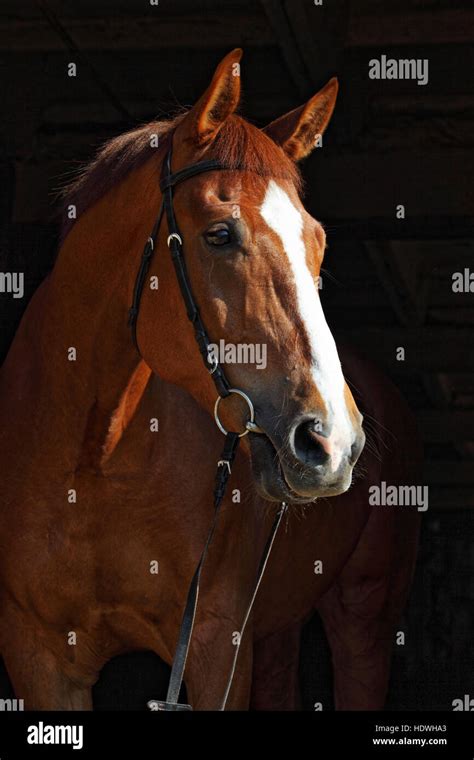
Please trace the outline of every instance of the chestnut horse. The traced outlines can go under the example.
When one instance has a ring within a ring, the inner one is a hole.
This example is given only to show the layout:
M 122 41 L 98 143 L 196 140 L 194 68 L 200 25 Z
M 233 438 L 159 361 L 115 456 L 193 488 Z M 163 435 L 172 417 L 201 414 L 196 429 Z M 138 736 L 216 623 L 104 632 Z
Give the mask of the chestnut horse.
M 242 364 L 225 366 L 228 379 L 252 398 L 262 433 L 244 437 L 206 566 L 186 674 L 188 699 L 195 709 L 216 709 L 220 704 L 261 549 L 278 501 L 291 504 L 285 532 L 279 534 L 241 650 L 227 709 L 295 708 L 299 630 L 315 607 L 322 613 L 333 655 L 338 708 L 380 708 L 386 691 L 394 629 L 407 595 L 416 551 L 418 514 L 408 509 L 368 506 L 368 485 L 381 481 L 411 483 L 417 453 L 411 418 L 393 387 L 347 351 L 343 367 L 358 391 L 362 411 L 379 421 L 372 446 L 363 450 L 361 476 L 346 496 L 363 443 L 362 416 L 345 381 L 333 339 L 323 316 L 316 285 L 325 248 L 324 230 L 301 206 L 297 162 L 309 153 L 331 117 L 338 87 L 334 79 L 307 103 L 260 131 L 235 115 L 240 91 L 239 49 L 222 60 L 207 91 L 190 111 L 169 123 L 153 123 L 111 142 L 78 180 L 67 201 L 68 214 L 79 218 L 67 230 L 54 269 L 30 302 L 0 376 L 1 448 L 5 475 L 0 520 L 0 649 L 16 693 L 29 709 L 90 709 L 91 688 L 107 660 L 125 651 L 152 650 L 168 663 L 172 660 L 186 592 L 212 517 L 212 483 L 222 440 L 211 418 L 216 393 L 196 346 L 172 268 L 163 226 L 141 302 L 137 330 L 140 358 L 127 329 L 127 314 L 143 244 L 152 228 L 160 197 L 158 177 L 167 146 L 173 141 L 173 171 L 211 157 L 228 168 L 191 178 L 175 191 L 175 211 L 185 243 L 186 267 L 203 320 L 213 340 L 266 346 L 267 369 Z M 243 410 L 233 397 L 222 404 L 224 425 L 242 430 Z

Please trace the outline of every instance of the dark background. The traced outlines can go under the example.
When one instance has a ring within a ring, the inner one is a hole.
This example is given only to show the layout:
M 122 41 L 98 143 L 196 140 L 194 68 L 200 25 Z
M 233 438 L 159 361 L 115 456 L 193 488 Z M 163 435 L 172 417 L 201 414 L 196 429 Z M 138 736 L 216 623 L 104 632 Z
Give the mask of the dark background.
M 474 610 L 474 465 L 473 293 L 452 293 L 452 274 L 474 266 L 473 228 L 474 10 L 471 3 L 457 0 L 326 0 L 318 7 L 313 0 L 160 0 L 156 8 L 147 0 L 2 0 L 0 11 L 0 92 L 2 112 L 0 127 L 0 271 L 25 271 L 25 298 L 19 301 L 0 293 L 0 354 L 3 359 L 28 300 L 51 266 L 56 252 L 55 195 L 73 169 L 90 157 L 98 143 L 135 125 L 192 104 L 205 88 L 219 59 L 235 46 L 242 46 L 243 114 L 260 127 L 307 99 L 336 74 L 341 88 L 335 115 L 323 143 L 304 164 L 307 208 L 326 226 L 329 241 L 322 292 L 323 307 L 336 338 L 347 339 L 386 369 L 416 412 L 426 448 L 425 481 L 430 487 L 430 508 L 424 517 L 420 554 L 413 591 L 401 629 L 405 631 L 407 644 L 396 648 L 387 709 L 451 709 L 452 699 L 474 694 L 472 641 Z M 120 658 L 106 666 L 95 692 L 96 708 L 143 709 L 147 698 L 164 696 L 167 669 L 154 655 L 143 653 Z M 317 617 L 304 629 L 301 668 L 304 707 L 310 709 L 316 700 L 331 708 L 330 655 Z M 430 83 L 421 87 L 414 81 L 368 79 L 368 61 L 383 54 L 395 58 L 428 58 Z M 78 65 L 78 77 L 67 77 L 67 64 L 72 61 Z M 8 696 L 8 680 L 0 674 L 0 696 Z M 395 361 L 395 348 L 405 346 L 406 361 Z M 396 219 L 396 204 L 405 205 L 406 219 Z

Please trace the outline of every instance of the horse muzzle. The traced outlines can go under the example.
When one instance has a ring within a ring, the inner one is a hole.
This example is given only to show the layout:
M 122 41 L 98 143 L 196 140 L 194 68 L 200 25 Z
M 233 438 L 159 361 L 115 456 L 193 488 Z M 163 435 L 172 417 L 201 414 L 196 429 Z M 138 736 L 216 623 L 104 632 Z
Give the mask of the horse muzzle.
M 272 501 L 284 500 L 290 503 L 307 503 L 322 497 L 336 496 L 348 490 L 352 482 L 353 469 L 364 447 L 365 436 L 361 426 L 354 431 L 351 443 L 342 449 L 334 438 L 312 428 L 312 421 L 308 418 L 293 427 L 286 442 L 281 444 L 268 434 L 249 435 L 252 466 L 257 490 L 262 497 Z

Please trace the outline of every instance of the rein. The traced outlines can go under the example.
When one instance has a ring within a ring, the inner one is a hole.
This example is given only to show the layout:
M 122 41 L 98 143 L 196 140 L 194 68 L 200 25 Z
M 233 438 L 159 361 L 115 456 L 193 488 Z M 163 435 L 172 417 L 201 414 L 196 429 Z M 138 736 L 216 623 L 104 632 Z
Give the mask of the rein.
M 218 395 L 214 409 L 214 415 L 217 426 L 225 436 L 225 443 L 221 457 L 218 461 L 214 494 L 214 517 L 202 553 L 189 587 L 173 661 L 166 701 L 153 700 L 147 703 L 151 710 L 172 711 L 192 710 L 191 705 L 178 702 L 191 641 L 200 588 L 201 573 L 217 524 L 221 506 L 241 437 L 249 433 L 264 433 L 255 422 L 254 408 L 250 398 L 244 391 L 231 387 L 217 358 L 210 360 L 210 341 L 192 292 L 183 255 L 183 241 L 178 229 L 173 206 L 173 189 L 182 182 L 205 172 L 229 169 L 216 160 L 201 161 L 174 172 L 171 171 L 172 142 L 162 166 L 160 182 L 162 198 L 158 216 L 145 246 L 134 286 L 132 304 L 129 310 L 129 323 L 134 344 L 140 354 L 137 338 L 137 322 L 141 297 L 163 218 L 166 214 L 168 230 L 167 244 L 170 251 L 182 297 L 186 308 L 187 315 L 193 326 L 195 338 L 204 363 L 214 382 Z M 260 560 L 255 586 L 246 610 L 236 646 L 230 673 L 219 710 L 225 709 L 235 673 L 241 640 L 253 607 L 269 558 L 277 532 L 288 505 L 283 501 L 276 515 Z M 248 406 L 249 418 L 243 431 L 239 433 L 225 430 L 218 415 L 220 402 L 232 394 L 236 394 L 243 398 Z

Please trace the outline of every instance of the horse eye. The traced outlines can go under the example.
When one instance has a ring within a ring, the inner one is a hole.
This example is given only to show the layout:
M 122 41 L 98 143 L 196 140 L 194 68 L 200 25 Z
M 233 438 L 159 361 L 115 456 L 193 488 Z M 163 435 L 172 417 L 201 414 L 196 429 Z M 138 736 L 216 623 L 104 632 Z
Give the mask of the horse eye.
M 210 228 L 205 234 L 205 239 L 208 244 L 212 246 L 221 247 L 229 244 L 232 240 L 232 234 L 228 227 L 224 225 L 220 225 Z

